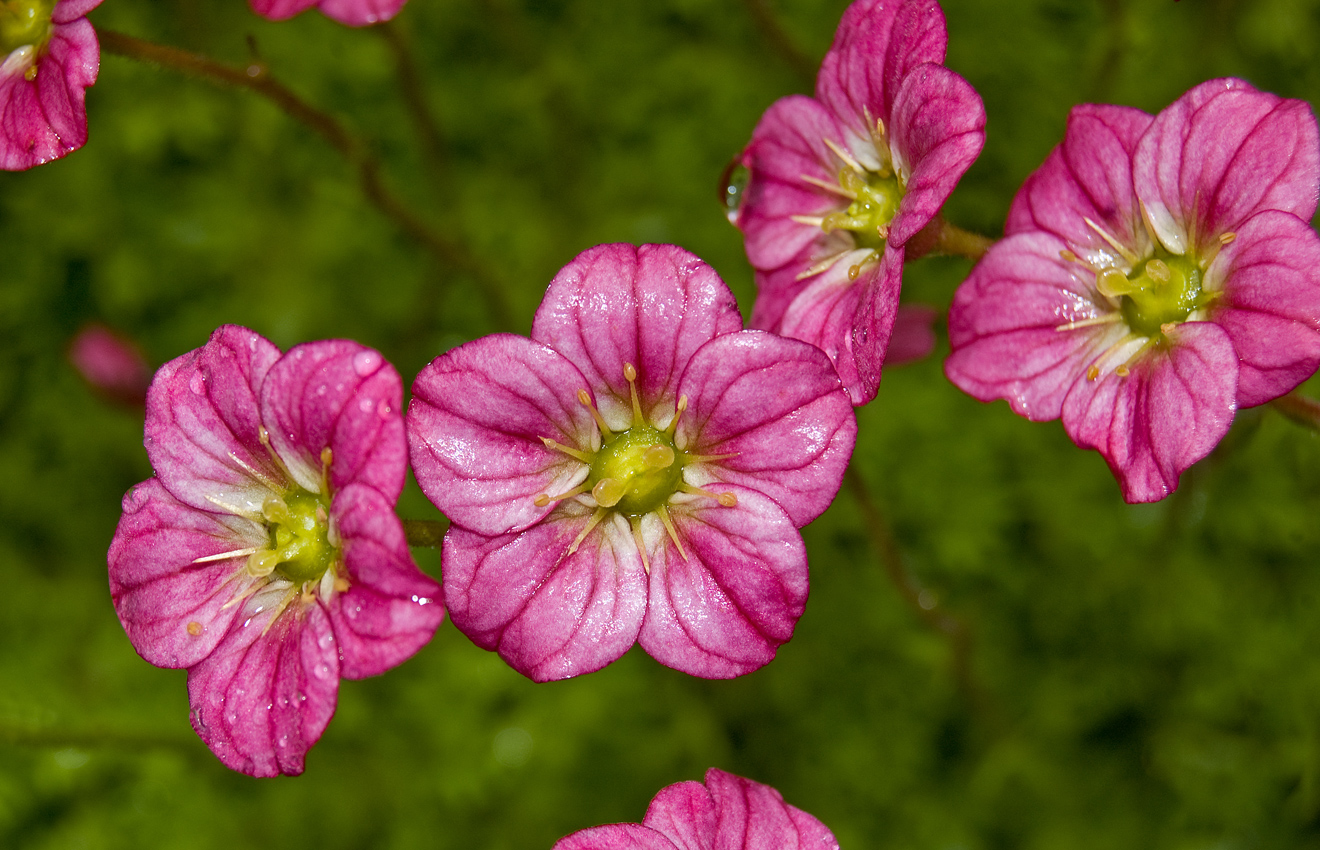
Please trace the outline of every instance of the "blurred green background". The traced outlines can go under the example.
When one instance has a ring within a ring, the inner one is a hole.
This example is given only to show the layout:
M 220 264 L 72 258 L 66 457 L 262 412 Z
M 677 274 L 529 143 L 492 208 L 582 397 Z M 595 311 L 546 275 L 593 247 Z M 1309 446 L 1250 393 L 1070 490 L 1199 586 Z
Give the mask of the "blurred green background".
M 542 848 L 586 825 L 640 818 L 655 791 L 715 766 L 771 784 L 833 828 L 845 850 L 1153 847 L 1183 850 L 1320 846 L 1320 441 L 1268 409 L 1241 414 L 1226 442 L 1161 505 L 1126 506 L 1100 457 L 1074 449 L 1057 423 L 1034 424 L 964 396 L 941 376 L 941 356 L 887 372 L 878 400 L 861 412 L 856 466 L 894 530 L 913 589 L 965 627 L 965 653 L 906 602 L 884 568 L 853 492 L 805 531 L 812 564 L 812 597 L 794 638 L 764 670 L 732 682 L 704 682 L 661 667 L 637 649 L 602 673 L 534 686 L 446 624 L 419 656 L 380 679 L 342 683 L 338 712 L 301 777 L 258 781 L 225 770 L 189 729 L 184 672 L 153 669 L 134 654 L 110 607 L 104 559 L 125 489 L 151 474 L 141 444 L 141 413 L 106 404 L 83 385 L 64 357 L 69 338 L 87 321 L 100 320 L 134 337 L 156 363 L 201 345 L 218 323 L 241 322 L 283 345 L 348 336 L 380 349 L 408 379 L 437 353 L 497 328 L 481 286 L 501 286 L 516 331 L 525 333 L 545 284 L 577 252 L 602 241 L 674 241 L 712 262 L 748 307 L 754 291 L 739 237 L 716 202 L 719 176 L 774 98 L 805 90 L 846 4 L 836 0 L 412 0 L 393 24 L 410 49 L 439 133 L 427 156 L 405 103 L 394 51 L 380 32 L 349 30 L 312 11 L 284 24 L 262 22 L 239 0 L 106 0 L 93 24 L 247 65 L 255 52 L 292 90 L 344 120 L 381 158 L 385 183 L 486 270 L 480 275 L 434 256 L 365 200 L 353 168 L 322 139 L 258 96 L 107 55 L 88 99 L 90 143 L 63 161 L 0 179 L 0 848 Z M 988 109 L 987 146 L 945 211 L 958 225 L 997 235 L 1013 191 L 1060 138 L 1069 106 L 1090 99 L 1158 110 L 1203 78 L 1233 73 L 1281 95 L 1320 98 L 1320 2 L 1306 0 L 946 0 L 950 65 L 980 90 Z M 970 264 L 934 258 L 908 267 L 904 298 L 945 307 Z M 420 519 L 438 516 L 411 483 L 399 513 Z M 435 552 L 417 551 L 422 568 L 439 575 Z

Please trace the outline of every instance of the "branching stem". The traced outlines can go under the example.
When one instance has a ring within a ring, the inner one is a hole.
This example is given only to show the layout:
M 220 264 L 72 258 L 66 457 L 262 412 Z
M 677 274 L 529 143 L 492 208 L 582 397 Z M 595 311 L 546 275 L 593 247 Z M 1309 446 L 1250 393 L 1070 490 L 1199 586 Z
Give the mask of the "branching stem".
M 1273 400 L 1270 404 L 1286 417 L 1294 422 L 1316 431 L 1320 431 L 1320 401 L 1301 395 L 1296 390 Z

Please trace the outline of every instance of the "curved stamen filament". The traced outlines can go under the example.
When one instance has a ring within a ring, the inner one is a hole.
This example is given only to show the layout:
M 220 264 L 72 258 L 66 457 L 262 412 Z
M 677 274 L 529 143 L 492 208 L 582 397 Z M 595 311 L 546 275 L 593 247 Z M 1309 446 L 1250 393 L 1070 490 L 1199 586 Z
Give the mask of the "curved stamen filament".
M 250 555 L 262 550 L 258 547 L 252 547 L 250 548 L 240 549 L 197 558 L 190 562 L 196 564 L 225 560 Z
M 809 184 L 845 198 L 853 201 L 857 200 L 857 194 L 854 192 L 834 183 L 808 175 L 800 175 L 800 179 Z
M 533 501 L 535 506 L 540 507 L 544 507 L 552 502 L 555 502 L 570 498 L 590 490 L 589 484 L 584 483 L 574 488 L 556 496 L 552 496 L 544 492 L 536 495 Z
M 688 407 L 688 398 L 685 394 L 680 396 L 677 402 L 675 414 L 663 433 L 672 439 L 675 433 L 680 417 Z
M 590 464 L 594 459 L 592 454 L 564 445 L 550 438 L 544 437 L 540 438 L 544 446 L 551 450 L 560 452 L 584 463 Z
M 857 161 L 840 146 L 829 138 L 822 139 L 828 148 L 846 165 L 856 173 L 860 175 L 865 175 L 866 171 Z
M 1139 257 L 1121 243 L 1101 226 L 1088 217 L 1083 217 L 1084 223 L 1095 232 L 1132 266 L 1138 262 Z
M 670 538 L 673 542 L 684 560 L 687 561 L 688 557 L 671 518 L 665 506 L 662 505 L 657 508 L 655 512 L 661 520 Z
M 276 622 L 297 594 L 297 589 L 291 587 L 283 596 L 267 623 L 262 632 L 263 637 L 267 633 Z
M 268 430 L 264 426 L 259 426 L 258 433 L 259 439 L 276 465 L 290 482 L 298 480 L 292 474 L 284 462 L 271 446 Z
M 734 493 L 727 491 L 719 493 L 699 487 L 687 484 L 686 482 L 681 482 L 678 486 L 681 491 L 689 494 L 709 497 L 715 499 L 721 506 L 728 507 L 735 507 L 738 503 L 737 497 Z
M 794 215 L 790 215 L 789 218 L 796 223 L 802 224 L 807 226 L 816 227 L 823 227 L 824 217 L 820 216 Z
M 583 529 L 574 540 L 569 547 L 566 554 L 573 554 L 577 549 L 581 543 L 610 512 L 607 508 L 601 507 L 596 510 L 588 521 Z
M 639 517 L 630 517 L 630 524 L 634 540 L 642 559 L 645 572 L 649 575 L 649 560 L 643 536 Z
M 584 388 L 578 390 L 577 396 L 580 403 L 588 409 L 601 432 L 602 439 L 605 440 L 613 436 L 613 432 L 608 426 L 592 401 L 588 391 Z
M 633 415 L 633 427 L 645 425 L 645 421 L 641 409 L 639 397 L 636 385 L 637 372 L 633 364 L 625 362 L 623 370 L 625 378 L 629 385 Z
M 802 280 L 820 273 L 830 268 L 849 251 L 843 250 L 819 260 L 806 269 L 795 276 L 795 280 Z
M 1122 313 L 1114 312 L 1099 316 L 1075 321 L 1060 325 L 1055 328 L 1056 331 L 1065 331 L 1107 324 L 1115 323 L 1123 321 Z
M 877 260 L 879 256 L 878 252 L 872 249 L 860 260 L 849 268 L 848 275 L 850 281 L 856 281 L 861 274 L 865 266 Z M 887 229 L 882 226 L 876 229 L 884 231 L 881 238 L 887 238 Z

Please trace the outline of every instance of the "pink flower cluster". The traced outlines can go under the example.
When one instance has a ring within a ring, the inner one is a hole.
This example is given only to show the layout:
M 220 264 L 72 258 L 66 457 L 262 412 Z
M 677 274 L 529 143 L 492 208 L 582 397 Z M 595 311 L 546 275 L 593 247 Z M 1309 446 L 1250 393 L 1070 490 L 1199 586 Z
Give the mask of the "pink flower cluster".
M 953 383 L 980 400 L 1006 399 L 1016 412 L 1036 421 L 1060 418 L 1073 441 L 1104 455 L 1129 502 L 1156 501 L 1175 489 L 1181 472 L 1210 451 L 1226 433 L 1238 408 L 1262 404 L 1292 390 L 1320 366 L 1320 239 L 1309 225 L 1320 196 L 1320 140 L 1315 119 L 1306 103 L 1258 91 L 1239 79 L 1218 79 L 1199 85 L 1156 116 L 1123 106 L 1074 107 L 1063 142 L 1025 183 L 1010 209 L 1005 239 L 994 246 L 956 293 L 948 324 L 953 352 L 945 368 Z
M 943 13 L 934 0 L 860 0 L 848 8 L 818 74 L 815 97 L 791 96 L 778 101 L 765 113 L 739 160 L 749 173 L 733 222 L 744 232 L 747 255 L 756 272 L 758 294 L 750 325 L 806 341 L 823 349 L 836 367 L 855 405 L 875 398 L 897 308 L 906 246 L 934 217 L 983 146 L 985 113 L 979 96 L 965 80 L 943 66 L 947 37 Z
M 251 8 L 258 14 L 272 21 L 286 20 L 314 7 L 326 16 L 349 26 L 362 27 L 390 20 L 399 12 L 407 0 L 250 0 Z

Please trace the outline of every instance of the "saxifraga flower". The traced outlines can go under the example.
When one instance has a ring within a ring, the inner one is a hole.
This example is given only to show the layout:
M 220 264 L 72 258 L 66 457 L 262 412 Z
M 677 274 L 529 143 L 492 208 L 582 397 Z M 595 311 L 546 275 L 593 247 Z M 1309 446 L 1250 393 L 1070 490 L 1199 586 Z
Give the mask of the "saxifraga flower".
M 865 404 L 875 397 L 898 302 L 906 245 L 938 212 L 984 144 L 985 112 L 980 98 L 965 80 L 943 66 L 947 37 L 942 11 L 935 0 L 858 0 L 848 8 L 818 74 L 815 97 L 789 96 L 775 103 L 761 119 L 740 159 L 747 181 L 729 218 L 744 232 L 746 253 L 756 272 L 758 292 L 750 325 L 816 344 L 829 355 L 855 404 Z
M 253 11 L 269 20 L 278 21 L 289 19 L 315 6 L 322 14 L 349 26 L 362 27 L 390 20 L 401 10 L 407 0 L 249 0 Z
M 224 326 L 205 345 L 162 366 L 152 383 L 147 399 L 146 448 L 156 475 L 125 495 L 124 512 L 109 552 L 110 587 L 118 616 L 139 655 L 156 666 L 186 669 L 193 727 L 212 750 L 230 768 L 259 776 L 302 773 L 306 751 L 318 740 L 335 710 L 339 679 L 373 676 L 404 662 L 431 638 L 443 616 L 438 585 L 416 568 L 393 508 L 404 483 L 406 456 L 400 377 L 377 352 L 347 340 L 299 344 L 286 353 L 248 328 Z
M 651 802 L 642 823 L 613 824 L 584 829 L 559 840 L 553 850 L 727 850 L 838 850 L 838 842 L 830 830 L 815 817 L 786 803 L 778 791 L 769 786 L 712 768 L 706 774 L 704 785 L 694 781 L 680 782 L 662 789 Z
M 980 400 L 1006 399 L 1015 412 L 1034 420 L 1061 419 L 1068 434 L 1080 447 L 1097 449 L 1108 462 L 1129 502 L 1157 501 L 1175 489 L 1182 471 L 1210 452 L 1228 430 L 1237 409 L 1258 405 L 1291 391 L 1320 366 L 1320 237 L 1308 226 L 1320 196 L 1320 135 L 1308 104 L 1258 91 L 1239 79 L 1219 79 L 1200 84 L 1156 116 L 1126 107 L 1086 105 L 1072 109 L 1064 141 L 1028 179 L 1011 205 L 1005 239 L 996 244 L 957 291 L 948 320 L 952 349 L 945 372 L 956 385 Z
M 605 245 L 586 251 L 555 276 L 536 315 L 530 339 L 505 334 L 478 339 L 437 358 L 416 378 L 407 423 L 413 470 L 424 492 L 454 523 L 443 545 L 443 585 L 453 623 L 480 646 L 498 651 L 513 667 L 539 682 L 594 671 L 615 660 L 637 641 L 662 664 L 713 679 L 741 675 L 766 664 L 790 637 L 808 596 L 807 559 L 798 528 L 818 516 L 835 496 L 857 431 L 849 400 L 828 360 L 816 347 L 765 332 L 744 330 L 731 292 L 708 265 L 675 245 Z
M 99 71 L 99 47 L 93 27 L 84 17 L 102 0 L 0 0 L 0 105 L 0 169 L 23 170 L 59 158 L 83 146 L 88 138 L 84 90 L 95 82 Z

